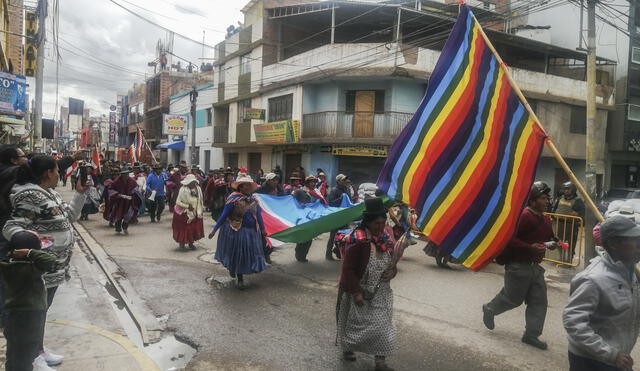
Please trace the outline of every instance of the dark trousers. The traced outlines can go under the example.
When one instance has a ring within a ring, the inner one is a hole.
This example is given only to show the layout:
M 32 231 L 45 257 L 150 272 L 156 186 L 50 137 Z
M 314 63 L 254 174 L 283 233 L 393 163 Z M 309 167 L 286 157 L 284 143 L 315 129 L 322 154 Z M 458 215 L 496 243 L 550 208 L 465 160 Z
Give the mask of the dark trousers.
M 332 256 L 334 246 L 334 242 L 335 236 L 338 230 L 336 229 L 330 232 L 329 240 L 328 240 L 326 248 L 326 255 L 327 257 Z
M 489 309 L 495 316 L 519 306 L 524 302 L 526 304 L 525 319 L 526 324 L 525 335 L 536 338 L 542 334 L 547 310 L 547 290 L 544 275 L 545 270 L 538 264 L 514 262 L 505 264 L 504 287 L 488 305 Z
M 312 241 L 309 241 L 305 242 L 296 244 L 295 251 L 295 256 L 298 261 L 306 259 L 307 255 L 312 244 Z
M 570 367 L 570 371 L 617 371 L 622 370 L 617 367 L 610 365 L 604 363 L 596 360 L 576 355 L 569 351 L 568 356 Z
M 146 202 L 148 210 L 149 211 L 151 220 L 160 220 L 161 215 L 165 208 L 166 196 L 156 196 L 154 201 L 147 199 Z
M 3 317 L 5 325 L 4 331 L 4 335 L 6 339 L 6 358 L 5 371 L 31 371 L 33 361 L 37 356 L 41 349 L 41 345 L 44 334 L 46 315 L 46 311 L 12 311 L 5 312 Z

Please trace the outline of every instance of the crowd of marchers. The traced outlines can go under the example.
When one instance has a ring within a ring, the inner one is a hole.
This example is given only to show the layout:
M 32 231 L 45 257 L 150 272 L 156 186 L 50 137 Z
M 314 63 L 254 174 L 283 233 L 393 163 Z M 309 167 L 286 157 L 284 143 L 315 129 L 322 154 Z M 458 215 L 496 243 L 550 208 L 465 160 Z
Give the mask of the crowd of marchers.
M 0 148 L 0 207 L 1 213 L 0 262 L 2 323 L 7 344 L 5 369 L 10 370 L 49 370 L 63 361 L 63 356 L 53 353 L 43 343 L 46 315 L 58 289 L 68 275 L 70 259 L 74 243 L 73 222 L 98 213 L 118 233 L 127 234 L 143 215 L 153 223 L 160 222 L 166 207 L 171 214 L 173 238 L 181 249 L 195 248 L 195 242 L 205 237 L 203 218 L 210 214 L 216 224 L 207 237 L 218 237 L 214 258 L 226 268 L 240 290 L 245 288 L 245 276 L 263 271 L 271 262 L 272 245 L 266 235 L 262 213 L 256 194 L 294 197 L 301 208 L 319 202 L 328 206 L 338 206 L 345 196 L 353 203 L 364 202 L 362 217 L 349 226 L 332 231 L 324 253 L 327 260 L 340 260 L 340 285 L 336 309 L 337 337 L 345 362 L 355 361 L 357 352 L 375 356 L 375 370 L 392 370 L 386 359 L 396 350 L 396 333 L 393 321 L 393 293 L 390 282 L 398 273 L 397 265 L 404 250 L 417 234 L 415 210 L 384 200 L 381 193 L 357 192 L 347 175 L 338 174 L 332 187 L 321 168 L 312 175 L 297 167 L 283 183 L 283 171 L 278 167 L 267 173 L 260 170 L 251 177 L 246 170 L 228 167 L 204 172 L 198 167 L 181 162 L 176 166 L 148 165 L 101 160 L 96 164 L 79 151 L 70 156 L 27 154 L 14 145 Z M 632 370 L 634 362 L 630 355 L 640 331 L 640 287 L 637 264 L 640 260 L 640 227 L 629 217 L 613 215 L 597 226 L 593 233 L 598 245 L 598 255 L 585 269 L 574 277 L 563 318 L 569 341 L 568 357 L 571 370 Z M 561 246 L 548 210 L 575 216 L 585 212 L 572 184 L 565 184 L 561 196 L 551 204 L 550 188 L 540 181 L 532 186 L 516 232 L 496 262 L 505 266 L 504 286 L 494 298 L 482 306 L 483 324 L 492 331 L 496 325 L 495 317 L 524 303 L 526 325 L 521 342 L 543 350 L 548 348 L 541 339 L 548 305 L 542 260 L 547 250 Z M 304 264 L 311 245 L 309 241 L 295 245 L 295 259 Z M 55 190 L 60 183 L 66 184 L 69 177 L 74 194 L 67 203 Z M 402 230 L 401 225 L 408 224 L 413 231 Z

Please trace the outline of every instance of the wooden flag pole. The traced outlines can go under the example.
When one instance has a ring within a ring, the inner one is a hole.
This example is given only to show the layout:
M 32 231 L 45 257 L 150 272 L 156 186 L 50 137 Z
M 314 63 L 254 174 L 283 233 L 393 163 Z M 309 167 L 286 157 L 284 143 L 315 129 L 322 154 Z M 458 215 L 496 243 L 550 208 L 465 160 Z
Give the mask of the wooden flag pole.
M 140 129 L 140 133 L 142 136 L 143 142 L 144 142 L 152 157 L 152 159 L 154 163 L 154 165 L 160 163 L 156 160 L 155 156 L 148 143 L 145 136 L 142 131 L 141 128 L 139 128 L 139 124 L 136 124 L 137 128 L 139 129 Z
M 600 222 L 604 221 L 604 218 L 586 190 L 565 161 L 559 151 L 549 137 L 547 137 L 546 144 L 558 162 L 579 191 L 583 196 L 587 205 L 589 208 Z M 477 19 L 473 16 L 475 22 L 477 23 L 479 31 L 488 47 L 492 52 L 499 63 L 500 67 L 504 71 L 510 85 L 514 90 L 537 125 L 546 133 L 537 116 L 530 106 L 519 87 L 511 77 L 508 69 L 490 41 Z

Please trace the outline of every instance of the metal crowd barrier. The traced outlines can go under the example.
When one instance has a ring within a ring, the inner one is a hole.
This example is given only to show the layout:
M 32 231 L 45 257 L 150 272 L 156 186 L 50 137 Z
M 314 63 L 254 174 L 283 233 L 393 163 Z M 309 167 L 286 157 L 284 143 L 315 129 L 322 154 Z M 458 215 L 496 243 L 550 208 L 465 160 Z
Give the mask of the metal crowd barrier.
M 583 254 L 585 240 L 584 229 L 584 222 L 583 218 L 576 216 L 551 213 L 544 213 L 552 218 L 552 224 L 556 237 L 570 246 L 566 249 L 558 248 L 554 250 L 547 250 L 544 260 L 561 265 L 575 267 L 580 264 Z

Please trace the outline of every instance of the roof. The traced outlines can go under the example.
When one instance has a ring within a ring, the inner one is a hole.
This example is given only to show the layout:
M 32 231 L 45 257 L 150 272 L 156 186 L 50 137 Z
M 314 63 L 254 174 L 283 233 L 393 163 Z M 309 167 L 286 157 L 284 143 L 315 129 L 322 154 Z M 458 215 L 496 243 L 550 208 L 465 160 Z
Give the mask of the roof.
M 418 10 L 413 8 L 405 7 L 393 0 L 378 2 L 365 1 L 359 0 L 343 1 L 322 2 L 310 0 L 309 2 L 286 6 L 274 7 L 268 8 L 271 15 L 279 14 L 275 18 L 283 18 L 292 17 L 305 14 L 305 9 L 303 9 L 306 5 L 311 6 L 321 4 L 326 5 L 332 3 L 341 7 L 346 7 L 350 6 L 384 8 L 382 7 L 397 8 L 401 7 L 403 11 L 420 14 L 424 17 L 429 17 L 435 20 L 455 23 L 456 18 L 450 15 L 452 9 L 457 8 L 457 5 L 445 4 L 432 1 L 428 1 L 422 0 L 423 5 L 429 6 L 430 10 Z M 570 49 L 505 32 L 484 28 L 485 31 L 492 41 L 515 47 L 529 49 L 546 53 L 556 57 L 580 60 L 586 60 L 587 54 L 583 51 Z M 473 11 L 477 13 L 490 13 L 497 18 L 500 14 L 473 7 Z M 617 64 L 617 62 L 603 57 L 597 57 L 597 60 L 605 64 Z M 310 13 L 318 10 L 310 8 L 306 11 Z M 249 4 L 253 3 L 259 0 L 252 0 Z M 406 1 L 398 1 L 401 3 L 406 3 Z M 293 10 L 287 12 L 288 8 Z
M 169 97 L 170 100 L 176 99 L 187 95 L 190 93 L 191 89 L 184 91 L 175 95 Z M 196 87 L 196 90 L 199 91 L 212 87 L 213 87 L 214 84 L 210 82 L 200 86 Z

